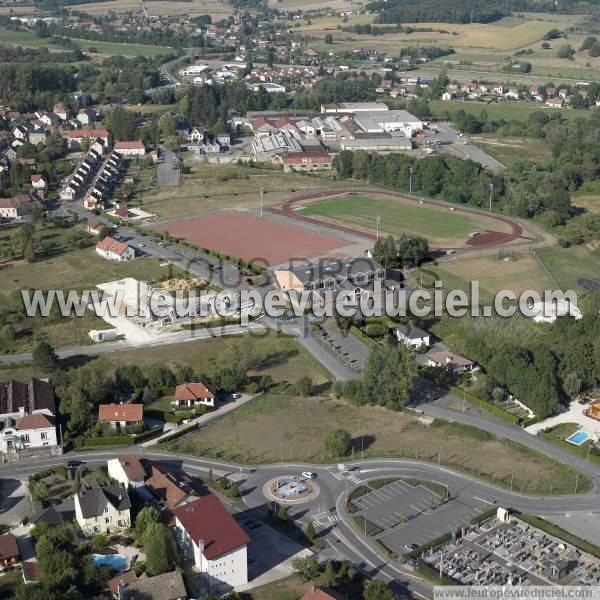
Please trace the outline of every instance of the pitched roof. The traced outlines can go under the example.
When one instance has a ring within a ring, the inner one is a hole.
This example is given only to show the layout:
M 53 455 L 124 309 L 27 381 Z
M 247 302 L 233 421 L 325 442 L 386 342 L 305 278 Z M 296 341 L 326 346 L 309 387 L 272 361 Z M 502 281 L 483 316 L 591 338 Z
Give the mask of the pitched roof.
M 296 153 L 285 155 L 282 160 L 284 164 L 300 164 L 304 163 L 323 164 L 332 164 L 332 157 L 325 153 L 319 153 L 303 152 L 301 153 Z
M 448 359 L 450 359 L 450 364 L 457 366 L 467 366 L 475 364 L 471 360 L 455 352 L 448 350 L 442 350 L 437 352 L 431 353 L 429 356 L 431 360 L 439 364 L 448 364 Z
M 188 492 L 180 487 L 174 477 L 169 473 L 165 474 L 153 465 L 150 478 L 146 480 L 145 485 L 153 494 L 154 496 L 163 501 L 168 508 L 174 508 L 187 497 Z
M 143 419 L 143 404 L 100 404 L 99 409 L 98 420 L 106 422 L 121 421 L 135 422 Z
M 0 560 L 5 560 L 10 559 L 15 557 L 19 558 L 19 550 L 17 544 L 16 538 L 13 534 L 7 533 L 9 534 L 0 535 Z
M 100 242 L 96 246 L 96 248 L 105 251 L 114 253 L 118 255 L 122 255 L 130 246 L 123 242 L 118 241 L 111 237 L 107 236 Z
M 427 331 L 417 326 L 410 324 L 404 325 L 399 325 L 397 329 L 401 334 L 409 339 L 417 339 L 426 337 L 430 335 Z
M 42 522 L 46 523 L 51 526 L 56 526 L 63 523 L 64 519 L 63 514 L 58 511 L 54 506 L 50 506 L 44 509 L 32 518 L 31 522 L 35 524 Z
M 15 413 L 19 412 L 20 408 L 23 408 L 26 414 L 46 409 L 54 415 L 55 409 L 54 395 L 52 385 L 48 382 L 34 378 L 27 384 L 12 379 L 0 387 L 0 414 Z
M 108 586 L 113 595 L 117 596 L 119 584 L 130 584 L 137 581 L 137 577 L 134 571 L 130 569 L 116 576 L 108 581 Z
M 175 600 L 188 597 L 183 578 L 179 570 L 174 571 L 151 577 L 141 577 L 130 584 L 126 585 L 123 596 L 123 600 L 137 600 L 142 598 L 146 600 Z
M 84 482 L 77 493 L 82 514 L 85 519 L 102 515 L 105 507 L 109 503 L 120 512 L 129 509 L 131 505 L 129 497 L 125 488 L 122 484 L 111 484 L 101 487 L 95 478 L 88 487 Z
M 141 141 L 117 141 L 114 145 L 114 150 L 135 149 L 145 149 L 145 144 Z
M 241 527 L 234 519 L 214 494 L 210 494 L 187 504 L 182 505 L 174 510 L 174 514 L 196 544 L 200 545 L 201 539 L 204 545 L 203 554 L 207 560 L 212 560 L 249 543 L 250 539 Z
M 186 383 L 178 385 L 175 390 L 174 398 L 177 400 L 214 399 L 216 392 L 213 386 L 208 385 L 208 386 L 200 382 L 194 382 L 192 383 Z
M 42 413 L 36 413 L 32 414 L 26 415 L 16 421 L 16 429 L 20 430 L 31 429 L 38 429 L 54 427 L 54 419 Z
M 129 480 L 142 480 L 146 477 L 146 472 L 139 459 L 135 454 L 128 454 L 117 457 L 117 459 Z
M 68 131 L 66 132 L 66 136 L 70 139 L 78 139 L 87 138 L 91 139 L 100 138 L 109 138 L 109 132 L 105 129 L 78 129 L 80 130 Z
M 346 600 L 346 596 L 342 595 L 342 594 L 328 588 L 317 587 L 311 584 L 303 596 L 301 600 Z

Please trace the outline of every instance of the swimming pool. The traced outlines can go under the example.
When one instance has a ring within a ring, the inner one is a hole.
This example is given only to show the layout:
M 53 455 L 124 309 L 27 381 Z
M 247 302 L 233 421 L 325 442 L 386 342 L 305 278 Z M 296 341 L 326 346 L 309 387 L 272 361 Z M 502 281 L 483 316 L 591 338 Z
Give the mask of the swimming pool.
M 118 571 L 123 570 L 127 566 L 128 560 L 124 555 L 118 554 L 103 555 L 99 554 L 92 554 L 91 557 L 92 560 L 96 566 L 107 565 Z
M 591 437 L 589 433 L 583 430 L 579 430 L 567 438 L 566 437 L 566 441 L 578 446 L 582 445 L 585 442 Z

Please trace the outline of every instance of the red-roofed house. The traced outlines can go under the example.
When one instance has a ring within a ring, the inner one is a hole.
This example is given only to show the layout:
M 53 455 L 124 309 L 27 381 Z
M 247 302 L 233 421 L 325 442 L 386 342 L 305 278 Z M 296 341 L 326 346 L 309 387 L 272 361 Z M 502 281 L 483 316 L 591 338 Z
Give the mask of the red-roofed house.
M 117 141 L 114 146 L 114 151 L 120 155 L 125 157 L 138 156 L 144 156 L 146 153 L 146 149 L 144 143 L 141 141 Z
M 46 188 L 47 184 L 46 180 L 42 174 L 32 174 L 31 177 L 31 186 L 37 190 L 43 190 Z
M 15 535 L 8 533 L 0 536 L 0 568 L 12 567 L 18 564 L 20 556 L 20 554 Z
M 177 406 L 193 406 L 202 405 L 214 407 L 215 403 L 216 390 L 211 386 L 198 382 L 193 383 L 187 383 L 181 384 L 176 387 L 174 397 L 170 404 Z
M 93 143 L 97 138 L 101 140 L 104 145 L 108 147 L 109 137 L 109 132 L 105 129 L 78 129 L 80 130 L 67 131 L 63 133 L 66 138 L 70 149 L 75 149 L 80 148 L 83 140 L 89 140 Z
M 143 485 L 146 477 L 146 472 L 138 456 L 134 454 L 127 454 L 107 461 L 108 475 L 126 487 L 139 487 Z
M 250 540 L 246 533 L 225 508 L 215 495 L 210 494 L 192 502 L 178 507 L 174 511 L 177 542 L 184 553 L 206 577 L 211 592 L 225 591 L 248 582 L 247 559 L 247 546 Z
M 288 173 L 292 171 L 307 172 L 327 170 L 332 170 L 332 157 L 325 153 L 298 152 L 286 155 L 281 159 L 284 167 L 284 172 Z
M 0 198 L 0 217 L 9 219 L 23 216 L 29 212 L 32 203 L 32 199 L 28 194 L 23 194 L 13 198 Z
M 9 417 L 0 425 L 1 429 L 0 434 L 0 452 L 5 453 L 17 453 L 22 450 L 26 449 L 53 448 L 58 445 L 54 418 L 43 413 L 36 413 L 32 414 L 28 414 L 16 420 Z
M 301 600 L 346 600 L 346 596 L 342 595 L 342 594 L 328 588 L 317 587 L 316 585 L 310 584 L 308 589 L 303 596 Z
M 105 257 L 113 260 L 120 261 L 131 260 L 135 258 L 135 250 L 126 243 L 120 242 L 111 237 L 107 236 L 100 242 L 96 246 L 96 252 Z
M 98 422 L 103 422 L 110 423 L 113 428 L 137 425 L 141 425 L 143 420 L 143 404 L 99 404 Z

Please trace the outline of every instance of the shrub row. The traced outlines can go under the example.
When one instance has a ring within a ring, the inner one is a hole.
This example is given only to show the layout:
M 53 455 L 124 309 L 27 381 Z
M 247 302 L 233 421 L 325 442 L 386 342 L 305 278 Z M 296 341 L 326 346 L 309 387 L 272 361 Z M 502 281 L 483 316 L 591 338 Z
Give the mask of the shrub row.
M 454 386 L 450 386 L 450 390 L 458 395 L 466 397 L 469 401 L 473 403 L 506 421 L 516 425 L 520 420 L 518 417 L 488 401 L 482 399 L 474 395 L 464 391 Z
M 350 328 L 350 332 L 352 333 L 370 347 L 374 347 L 377 343 L 377 342 L 368 336 L 361 330 L 355 326 L 353 324 Z

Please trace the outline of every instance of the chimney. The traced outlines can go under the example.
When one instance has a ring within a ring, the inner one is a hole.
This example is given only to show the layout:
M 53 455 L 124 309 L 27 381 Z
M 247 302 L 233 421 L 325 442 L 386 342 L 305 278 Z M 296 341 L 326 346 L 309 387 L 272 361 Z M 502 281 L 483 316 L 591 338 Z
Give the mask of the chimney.
M 199 549 L 201 554 L 204 554 L 204 541 L 205 540 L 201 539 L 199 541 Z
M 447 356 L 446 359 L 446 363 L 447 365 L 451 363 L 452 362 L 452 358 L 449 356 Z

